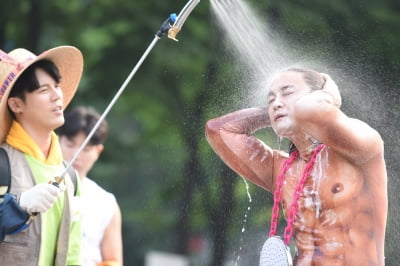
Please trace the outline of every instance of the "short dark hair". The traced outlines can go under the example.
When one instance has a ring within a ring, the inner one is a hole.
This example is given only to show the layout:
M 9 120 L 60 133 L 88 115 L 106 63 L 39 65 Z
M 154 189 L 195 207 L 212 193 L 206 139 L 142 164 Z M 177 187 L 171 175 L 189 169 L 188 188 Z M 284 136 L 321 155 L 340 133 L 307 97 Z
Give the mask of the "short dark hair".
M 57 129 L 56 132 L 59 136 L 65 136 L 68 138 L 72 138 L 82 131 L 87 137 L 91 131 L 94 127 L 100 118 L 100 114 L 92 107 L 76 106 L 70 110 L 65 112 L 65 120 L 64 125 Z M 102 120 L 97 129 L 92 136 L 88 144 L 93 145 L 103 144 L 108 134 L 108 123 L 104 120 Z
M 42 69 L 54 79 L 56 83 L 60 83 L 61 77 L 58 69 L 56 65 L 52 61 L 44 59 L 34 63 L 26 69 L 16 81 L 10 92 L 9 97 L 18 97 L 25 101 L 25 92 L 32 92 L 38 89 L 40 86 L 35 73 L 35 70 L 39 68 Z

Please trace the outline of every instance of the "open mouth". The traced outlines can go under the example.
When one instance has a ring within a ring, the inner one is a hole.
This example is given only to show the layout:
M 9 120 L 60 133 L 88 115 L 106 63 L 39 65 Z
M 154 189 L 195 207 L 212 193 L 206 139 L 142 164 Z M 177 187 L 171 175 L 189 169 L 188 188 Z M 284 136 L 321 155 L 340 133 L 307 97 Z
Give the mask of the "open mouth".
M 62 111 L 62 106 L 58 106 L 54 108 L 53 111 L 56 112 Z
M 274 117 L 274 121 L 277 121 L 281 118 L 285 116 L 283 114 L 279 114 Z

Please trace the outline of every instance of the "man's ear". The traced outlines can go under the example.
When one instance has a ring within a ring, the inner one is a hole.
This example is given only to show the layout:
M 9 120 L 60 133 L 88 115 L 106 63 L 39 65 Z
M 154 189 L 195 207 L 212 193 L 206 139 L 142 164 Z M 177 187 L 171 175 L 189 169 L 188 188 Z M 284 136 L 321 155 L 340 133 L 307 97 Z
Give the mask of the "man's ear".
M 325 80 L 325 83 L 322 89 L 333 97 L 334 105 L 339 108 L 341 107 L 342 101 L 341 97 L 340 92 L 337 85 L 336 84 L 328 74 L 322 73 L 321 74 Z
M 22 100 L 20 98 L 14 97 L 9 97 L 7 101 L 9 107 L 12 112 L 16 114 L 21 114 L 23 111 L 22 104 Z
M 102 144 L 98 144 L 97 147 L 98 154 L 100 155 L 104 149 L 104 145 Z

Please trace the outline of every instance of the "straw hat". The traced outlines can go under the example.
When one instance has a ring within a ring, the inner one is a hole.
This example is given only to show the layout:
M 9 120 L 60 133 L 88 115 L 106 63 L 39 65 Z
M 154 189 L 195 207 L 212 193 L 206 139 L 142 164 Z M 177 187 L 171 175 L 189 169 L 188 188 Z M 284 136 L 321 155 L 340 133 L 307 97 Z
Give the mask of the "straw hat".
M 18 78 L 29 66 L 38 61 L 44 59 L 51 60 L 58 68 L 61 78 L 60 86 L 63 92 L 64 100 L 64 110 L 73 97 L 76 91 L 82 75 L 83 67 L 83 57 L 81 53 L 77 48 L 70 46 L 61 46 L 46 51 L 37 56 L 28 50 L 21 48 L 16 49 L 7 54 L 4 51 L 0 50 L 0 143 L 3 143 L 7 135 L 11 125 L 12 119 L 7 106 L 7 102 L 11 89 Z

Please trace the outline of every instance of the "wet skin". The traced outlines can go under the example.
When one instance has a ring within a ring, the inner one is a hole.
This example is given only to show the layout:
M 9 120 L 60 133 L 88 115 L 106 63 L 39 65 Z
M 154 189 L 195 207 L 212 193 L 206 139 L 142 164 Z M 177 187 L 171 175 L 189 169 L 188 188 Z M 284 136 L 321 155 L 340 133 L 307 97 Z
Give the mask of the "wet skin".
M 288 138 L 294 142 L 300 153 L 300 157 L 295 160 L 286 174 L 286 181 L 282 188 L 284 215 L 288 217 L 288 206 L 292 203 L 294 190 L 301 176 L 302 171 L 315 147 L 311 140 L 318 140 L 326 145 L 318 156 L 311 174 L 308 178 L 299 201 L 299 206 L 294 225 L 294 239 L 297 249 L 297 254 L 294 260 L 295 265 L 384 265 L 384 239 L 387 211 L 387 178 L 383 150 L 383 143 L 378 133 L 362 121 L 348 117 L 335 106 L 331 94 L 324 92 L 310 92 L 298 76 L 289 75 L 281 76 L 272 86 L 268 109 L 254 108 L 237 111 L 208 121 L 206 127 L 206 136 L 211 146 L 224 162 L 240 175 L 268 191 L 273 192 L 276 186 L 275 179 L 280 174 L 282 163 L 289 157 L 286 152 L 273 150 L 251 134 L 258 130 L 271 126 L 278 135 Z M 281 89 L 288 85 L 291 89 Z

